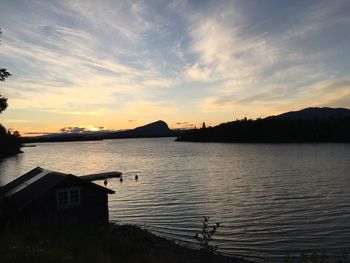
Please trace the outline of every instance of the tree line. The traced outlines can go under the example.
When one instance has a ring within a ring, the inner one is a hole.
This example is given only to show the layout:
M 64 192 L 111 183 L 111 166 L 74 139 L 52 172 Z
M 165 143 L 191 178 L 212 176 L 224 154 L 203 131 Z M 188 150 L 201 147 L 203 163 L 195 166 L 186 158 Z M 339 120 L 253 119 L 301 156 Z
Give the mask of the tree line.
M 191 130 L 176 139 L 179 141 L 210 142 L 236 142 L 259 143 L 281 143 L 304 142 L 350 142 L 350 116 L 343 118 L 327 118 L 323 119 L 319 118 L 307 119 L 289 119 L 271 118 L 251 120 L 246 118 L 230 122 L 224 123 L 214 127 L 204 128 Z
M 11 131 L 7 130 L 4 126 L 0 124 L 0 158 L 19 153 L 22 142 L 21 143 L 21 138 L 20 134 L 16 131 L 12 133 Z M 7 98 L 3 96 L 0 93 L 0 114 L 4 113 L 3 112 L 8 106 Z M 4 68 L 0 68 L 0 82 L 4 82 L 7 78 L 11 76 L 11 74 Z M 1 34 L 1 27 L 0 29 L 0 36 Z

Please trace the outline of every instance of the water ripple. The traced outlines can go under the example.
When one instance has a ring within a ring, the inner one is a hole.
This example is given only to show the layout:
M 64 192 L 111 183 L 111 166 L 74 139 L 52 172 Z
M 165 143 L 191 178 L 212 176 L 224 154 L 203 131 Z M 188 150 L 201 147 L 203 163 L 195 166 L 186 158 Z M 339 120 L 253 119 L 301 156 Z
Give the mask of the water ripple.
M 269 262 L 278 261 L 288 253 L 297 253 L 312 249 L 325 249 L 331 253 L 350 251 L 350 162 L 350 144 L 225 144 L 175 143 L 172 138 L 154 139 L 110 140 L 95 142 L 55 143 L 56 144 L 43 143 L 34 148 L 24 148 L 25 153 L 20 156 L 7 159 L 0 163 L 1 182 L 4 184 L 36 166 L 79 175 L 115 170 L 124 171 L 124 182 L 109 180 L 108 186 L 117 192 L 109 197 L 110 220 L 120 223 L 129 223 L 141 225 L 161 236 L 183 242 L 188 245 L 199 248 L 193 236 L 200 231 L 203 215 L 210 216 L 210 223 L 221 222 L 212 244 L 219 245 L 219 252 L 235 255 L 252 256 L 259 259 L 264 258 Z M 134 177 L 137 172 L 139 180 L 135 182 Z

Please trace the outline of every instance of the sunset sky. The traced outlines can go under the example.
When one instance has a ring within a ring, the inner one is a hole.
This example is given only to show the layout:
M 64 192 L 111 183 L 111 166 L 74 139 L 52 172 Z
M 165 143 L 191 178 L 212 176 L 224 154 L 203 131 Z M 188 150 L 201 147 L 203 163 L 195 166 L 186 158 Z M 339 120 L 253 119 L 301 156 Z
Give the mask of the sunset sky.
M 197 1 L 106 1 L 44 0 L 40 1 L 0 0 L 0 26 L 2 30 L 0 52 L 0 68 L 7 68 L 13 76 L 0 85 L 0 94 L 9 98 L 9 107 L 0 117 L 0 122 L 8 128 L 17 129 L 24 135 L 28 133 L 56 132 L 65 127 L 87 127 L 91 129 L 122 129 L 131 128 L 162 119 L 174 128 L 198 125 L 204 120 L 209 126 L 243 117 L 256 118 L 312 106 L 350 107 L 350 1 L 325 0 L 293 1 L 275 0 Z

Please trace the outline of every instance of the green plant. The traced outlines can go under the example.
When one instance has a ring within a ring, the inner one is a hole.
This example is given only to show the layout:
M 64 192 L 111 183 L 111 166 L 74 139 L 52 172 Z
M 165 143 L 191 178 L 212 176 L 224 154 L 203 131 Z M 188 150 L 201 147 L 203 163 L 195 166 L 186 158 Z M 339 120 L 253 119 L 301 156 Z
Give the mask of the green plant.
M 211 244 L 212 238 L 212 236 L 216 233 L 217 229 L 220 225 L 221 224 L 217 223 L 211 225 L 209 222 L 209 217 L 204 215 L 202 224 L 201 233 L 195 235 L 196 240 L 198 241 L 202 252 L 203 252 L 208 255 L 212 254 L 217 250 L 217 246 Z

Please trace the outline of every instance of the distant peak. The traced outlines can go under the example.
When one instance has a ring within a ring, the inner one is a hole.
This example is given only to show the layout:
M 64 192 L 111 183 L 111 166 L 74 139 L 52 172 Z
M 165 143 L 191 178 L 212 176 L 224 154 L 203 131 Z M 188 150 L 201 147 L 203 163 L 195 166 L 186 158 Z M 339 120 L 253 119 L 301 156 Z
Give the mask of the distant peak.
M 140 127 L 153 126 L 164 126 L 168 128 L 168 124 L 164 121 L 163 120 L 159 120 L 145 125 L 143 126 Z M 138 128 L 140 128 L 139 126 Z
M 133 130 L 140 130 L 155 131 L 160 132 L 158 131 L 166 132 L 170 131 L 170 130 L 167 123 L 161 120 L 159 120 L 136 128 Z
M 153 122 L 153 123 L 164 124 L 168 125 L 167 124 L 166 122 L 162 120 L 160 120 Z M 151 124 L 152 124 L 152 123 L 151 123 Z
M 271 116 L 266 118 L 270 118 L 289 119 L 311 119 L 316 118 L 320 119 L 335 118 L 340 118 L 349 117 L 350 115 L 350 110 L 345 108 L 341 108 L 319 107 L 309 107 L 298 111 L 292 111 L 280 114 L 281 115 Z

